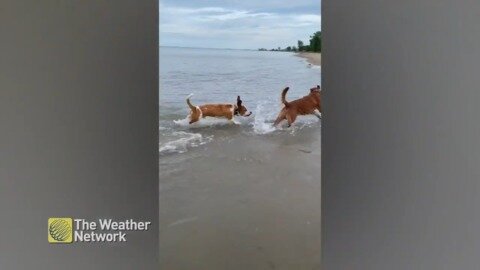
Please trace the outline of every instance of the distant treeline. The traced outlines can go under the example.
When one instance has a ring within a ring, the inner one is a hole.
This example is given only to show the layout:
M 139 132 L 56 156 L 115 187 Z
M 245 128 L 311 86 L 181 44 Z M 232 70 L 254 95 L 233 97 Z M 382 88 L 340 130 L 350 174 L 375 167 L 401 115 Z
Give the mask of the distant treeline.
M 311 37 L 310 35 L 309 45 L 305 45 L 303 41 L 299 40 L 298 39 L 297 46 L 289 46 L 283 49 L 279 47 L 275 49 L 270 49 L 269 51 L 278 51 L 309 52 L 321 52 L 321 31 L 316 31 Z M 259 51 L 267 51 L 269 50 L 264 48 L 260 48 Z

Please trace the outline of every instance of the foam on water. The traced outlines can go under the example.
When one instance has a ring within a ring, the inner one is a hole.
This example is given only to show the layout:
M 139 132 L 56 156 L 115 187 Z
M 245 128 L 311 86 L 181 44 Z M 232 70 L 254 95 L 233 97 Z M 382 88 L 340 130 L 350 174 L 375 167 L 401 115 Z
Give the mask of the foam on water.
M 187 116 L 186 118 L 177 120 L 173 120 L 174 124 L 180 127 L 192 129 L 219 126 L 238 124 L 240 124 L 240 123 L 236 117 L 233 121 L 231 121 L 225 118 L 220 118 L 208 117 L 202 118 L 198 121 L 194 123 L 190 124 L 189 122 L 191 117 Z
M 193 133 L 182 131 L 175 131 L 170 134 L 170 139 L 165 142 L 161 142 L 159 146 L 159 150 L 160 154 L 177 153 L 183 153 L 187 151 L 191 147 L 196 147 L 207 143 L 213 140 L 213 136 L 204 136 L 199 133 Z
M 209 127 L 213 128 L 222 126 L 233 125 L 238 125 L 251 130 L 247 132 L 250 136 L 261 135 L 266 135 L 275 132 L 287 132 L 294 135 L 301 129 L 314 125 L 318 125 L 319 119 L 315 116 L 311 115 L 305 116 L 298 116 L 293 126 L 288 128 L 285 120 L 276 127 L 273 126 L 273 122 L 276 116 L 275 113 L 269 110 L 269 105 L 265 102 L 261 102 L 256 108 L 254 116 L 248 118 L 240 117 L 236 117 L 234 121 L 230 121 L 226 119 L 207 117 L 193 124 L 189 124 L 189 117 L 173 121 L 177 128 L 162 128 L 161 141 L 159 147 L 160 154 L 181 153 L 186 153 L 188 149 L 204 145 L 212 141 L 214 137 L 213 135 L 203 135 L 200 129 Z M 199 132 L 190 132 L 196 128 Z M 179 127 L 184 130 L 178 130 Z
M 308 68 L 312 69 L 316 69 L 321 70 L 321 66 L 320 65 L 316 65 L 309 63 L 307 59 L 303 59 L 302 61 L 306 64 Z

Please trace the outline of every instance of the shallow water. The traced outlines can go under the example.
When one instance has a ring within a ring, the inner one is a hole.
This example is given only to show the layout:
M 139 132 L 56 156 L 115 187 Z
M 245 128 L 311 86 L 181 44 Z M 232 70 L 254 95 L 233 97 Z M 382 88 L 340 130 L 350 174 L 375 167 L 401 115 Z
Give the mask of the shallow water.
M 302 58 L 297 57 L 292 53 L 237 50 L 200 49 L 184 48 L 160 47 L 160 155 L 182 154 L 193 148 L 205 145 L 224 136 L 228 136 L 232 133 L 240 133 L 246 136 L 259 136 L 272 133 L 281 134 L 282 128 L 276 129 L 272 127 L 272 123 L 281 109 L 280 96 L 281 90 L 286 86 L 291 86 L 286 99 L 291 100 L 306 95 L 310 88 L 320 83 L 320 67 L 311 66 Z M 245 118 L 240 116 L 236 117 L 237 126 L 224 119 L 207 118 L 189 126 L 187 117 L 190 111 L 184 99 L 191 93 L 195 94 L 191 99 L 193 104 L 198 105 L 206 103 L 235 103 L 237 95 L 241 96 L 244 105 L 253 112 L 252 116 Z M 302 116 L 297 121 L 297 128 L 317 124 L 319 120 L 313 116 Z
M 320 83 L 320 69 L 310 67 L 303 59 L 288 53 L 246 51 L 161 48 L 160 73 L 160 206 L 160 269 L 228 269 L 232 270 L 257 269 L 320 269 L 320 222 L 320 205 L 321 199 L 320 170 L 320 121 L 314 116 L 303 116 L 298 118 L 293 128 L 273 128 L 272 123 L 281 108 L 280 99 L 281 90 L 287 85 L 291 87 L 286 99 L 290 100 L 306 95 L 310 88 Z M 188 113 L 185 97 L 191 93 L 195 94 L 191 99 L 194 104 L 213 102 L 235 102 L 236 96 L 240 95 L 248 109 L 254 112 L 249 118 L 237 117 L 234 124 L 222 119 L 204 119 L 190 126 L 186 117 Z

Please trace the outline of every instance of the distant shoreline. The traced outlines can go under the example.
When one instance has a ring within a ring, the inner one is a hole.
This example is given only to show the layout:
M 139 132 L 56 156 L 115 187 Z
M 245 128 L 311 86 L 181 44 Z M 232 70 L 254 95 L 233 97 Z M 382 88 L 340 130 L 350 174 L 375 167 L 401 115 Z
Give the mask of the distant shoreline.
M 308 61 L 307 62 L 313 65 L 320 66 L 321 64 L 321 53 L 307 52 L 300 52 L 295 54 L 296 56 L 304 58 Z

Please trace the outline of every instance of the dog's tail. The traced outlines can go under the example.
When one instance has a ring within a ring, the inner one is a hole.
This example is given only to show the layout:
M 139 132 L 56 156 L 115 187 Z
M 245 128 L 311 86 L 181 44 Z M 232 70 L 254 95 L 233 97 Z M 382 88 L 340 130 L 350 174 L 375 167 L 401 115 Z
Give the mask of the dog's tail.
M 192 94 L 188 95 L 186 99 L 186 103 L 187 103 L 191 110 L 195 110 L 197 108 L 190 102 L 190 98 L 193 96 L 193 92 Z
M 289 104 L 290 103 L 286 101 L 286 96 L 287 92 L 289 89 L 289 87 L 286 87 L 282 92 L 281 96 L 281 100 L 283 104 L 287 107 Z

